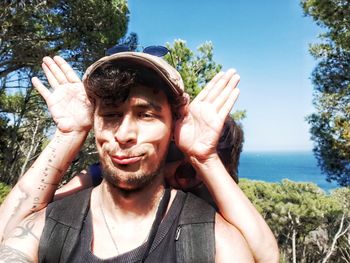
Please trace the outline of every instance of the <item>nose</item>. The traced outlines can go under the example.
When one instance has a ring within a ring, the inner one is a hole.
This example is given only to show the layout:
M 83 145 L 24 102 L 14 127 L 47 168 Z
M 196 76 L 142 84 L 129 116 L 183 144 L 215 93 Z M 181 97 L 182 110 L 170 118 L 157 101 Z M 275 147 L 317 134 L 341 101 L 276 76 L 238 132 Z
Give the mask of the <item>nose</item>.
M 131 144 L 135 142 L 136 142 L 137 134 L 137 125 L 135 121 L 131 116 L 125 115 L 124 117 L 117 128 L 115 132 L 115 139 L 119 144 L 124 145 Z

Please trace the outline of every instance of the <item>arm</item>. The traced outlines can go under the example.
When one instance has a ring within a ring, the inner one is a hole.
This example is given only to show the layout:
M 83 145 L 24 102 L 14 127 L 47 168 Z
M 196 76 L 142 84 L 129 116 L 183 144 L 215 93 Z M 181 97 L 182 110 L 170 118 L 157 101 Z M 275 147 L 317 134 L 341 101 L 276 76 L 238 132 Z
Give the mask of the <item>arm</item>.
M 45 209 L 40 211 L 32 214 L 26 218 L 10 231 L 6 239 L 0 243 L 0 256 L 1 262 L 18 262 L 29 263 L 38 262 L 38 256 L 39 242 L 41 235 L 45 222 Z
M 197 97 L 183 111 L 183 118 L 176 124 L 175 135 L 176 142 L 178 146 L 186 155 L 192 165 L 201 176 L 217 205 L 220 213 L 228 223 L 237 228 L 241 233 L 247 242 L 251 250 L 256 262 L 278 262 L 278 249 L 276 241 L 270 229 L 262 217 L 244 194 L 230 176 L 223 165 L 217 153 L 216 148 L 225 118 L 233 106 L 235 101 L 239 95 L 239 91 L 236 87 L 239 81 L 239 77 L 234 70 L 230 70 L 224 74 L 220 73 L 214 77 Z
M 56 191 L 54 198 L 55 200 L 60 199 L 66 196 L 76 192 L 90 187 L 99 185 L 102 181 L 102 173 L 99 162 L 94 164 L 90 165 L 87 170 L 83 170 L 78 174 L 73 177 L 70 181 L 61 188 Z
M 192 159 L 192 164 L 200 175 L 214 200 L 217 205 L 219 213 L 224 217 L 226 221 L 237 228 L 243 235 L 250 247 L 256 262 L 267 262 L 265 263 L 279 262 L 279 253 L 277 244 L 273 234 L 263 218 L 238 186 L 230 176 L 226 170 L 218 156 L 211 158 L 205 162 Z
M 1 232 L 4 238 L 6 233 L 19 223 L 26 216 L 47 206 L 48 203 L 51 202 L 53 194 L 56 189 L 59 182 L 84 141 L 86 135 L 77 133 L 67 134 L 57 131 L 51 141 L 31 167 L 22 177 L 11 191 L 3 203 L 0 208 L 1 219 L 0 220 Z
M 54 200 L 58 200 L 81 190 L 88 188 L 93 185 L 92 179 L 90 174 L 85 170 L 84 170 L 74 176 L 69 182 L 57 190 L 54 195 Z
M 218 214 L 216 214 L 215 222 L 215 245 L 216 249 L 215 258 L 215 262 L 225 263 L 223 262 L 232 263 L 240 263 L 242 262 L 247 263 L 251 263 L 255 262 L 248 245 L 246 241 L 243 237 L 241 233 L 233 226 L 227 222 Z
M 79 78 L 68 64 L 61 57 L 50 58 L 45 56 L 42 66 L 48 80 L 52 88 L 52 91 L 48 90 L 37 78 L 33 78 L 32 83 L 45 100 L 48 106 L 50 112 L 57 126 L 57 129 L 51 141 L 46 147 L 31 167 L 18 182 L 0 207 L 0 235 L 1 239 L 15 227 L 20 222 L 30 214 L 37 211 L 46 206 L 52 200 L 53 194 L 62 177 L 80 149 L 92 125 L 91 117 L 92 111 L 91 106 L 86 96 L 84 88 Z

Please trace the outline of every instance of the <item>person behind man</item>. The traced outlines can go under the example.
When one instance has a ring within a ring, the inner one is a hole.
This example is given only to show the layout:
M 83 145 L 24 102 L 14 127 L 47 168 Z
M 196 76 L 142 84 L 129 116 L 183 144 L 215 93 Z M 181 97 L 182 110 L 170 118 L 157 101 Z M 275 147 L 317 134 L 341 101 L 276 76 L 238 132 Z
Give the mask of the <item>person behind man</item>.
M 97 98 L 95 102 L 94 123 L 97 144 L 105 177 L 100 187 L 93 189 L 91 197 L 91 207 L 88 218 L 92 219 L 94 241 L 91 248 L 94 255 L 105 257 L 111 257 L 147 243 L 149 231 L 159 202 L 164 200 L 164 182 L 161 171 L 172 132 L 173 118 L 168 99 L 175 108 L 181 93 L 176 85 L 172 87 L 179 95 L 169 94 L 169 87 L 163 90 L 142 86 L 142 80 L 137 80 L 137 85 L 123 90 L 116 95 L 109 96 L 114 89 L 128 86 L 130 78 L 120 72 L 114 75 L 110 72 L 116 69 L 113 64 L 110 71 L 101 70 L 100 74 L 106 74 L 97 81 L 108 88 L 108 76 L 115 80 L 116 76 L 121 76 L 122 83 L 109 85 L 112 89 L 107 93 L 95 91 L 105 99 Z M 49 173 L 63 173 L 84 140 L 91 125 L 90 118 L 90 107 L 75 76 L 66 67 L 62 69 L 65 74 L 58 71 L 55 65 L 49 68 L 43 64 L 44 70 L 54 91 L 53 95 L 35 79 L 33 83 L 44 97 L 57 124 L 58 130 L 56 135 L 28 173 L 36 172 L 45 178 Z M 217 75 L 202 92 L 195 103 L 182 109 L 183 117 L 175 127 L 175 138 L 180 148 L 188 155 L 198 171 L 203 175 L 218 169 L 221 173 L 223 166 L 219 164 L 215 148 L 219 131 L 215 128 L 221 128 L 224 117 L 230 110 L 238 94 L 235 88 L 238 82 L 238 77 L 233 70 L 223 74 Z M 230 253 L 238 249 L 234 256 L 240 263 L 242 259 L 249 261 L 251 257 L 239 233 L 228 235 L 223 229 L 230 227 L 216 214 L 216 260 L 224 259 Z M 33 242 L 24 246 L 17 240 L 19 236 L 15 233 L 12 237 L 7 238 L 2 250 L 9 249 L 14 246 L 24 253 L 31 255 L 35 258 L 38 242 Z M 40 235 L 44 217 L 42 211 L 25 220 L 17 229 L 30 224 L 31 228 L 25 238 Z M 144 59 L 154 62 L 155 58 L 150 58 L 146 55 L 130 54 L 139 63 L 145 63 Z M 74 99 L 78 99 L 83 107 L 69 111 L 70 107 L 63 107 L 62 102 L 74 105 Z M 179 194 L 172 190 L 170 202 L 172 208 Z M 111 222 L 114 228 L 118 224 L 117 233 L 109 231 Z M 226 249 L 229 242 L 236 242 L 234 248 Z M 100 69 L 100 65 L 94 64 L 92 72 Z M 113 242 L 103 242 L 109 234 Z M 107 58 L 121 59 L 122 55 Z M 153 253 L 146 255 L 147 261 Z M 139 225 L 135 234 L 135 224 Z M 201 120 L 197 116 L 206 117 Z M 166 214 L 163 223 L 169 214 Z M 199 135 L 197 128 L 201 131 Z

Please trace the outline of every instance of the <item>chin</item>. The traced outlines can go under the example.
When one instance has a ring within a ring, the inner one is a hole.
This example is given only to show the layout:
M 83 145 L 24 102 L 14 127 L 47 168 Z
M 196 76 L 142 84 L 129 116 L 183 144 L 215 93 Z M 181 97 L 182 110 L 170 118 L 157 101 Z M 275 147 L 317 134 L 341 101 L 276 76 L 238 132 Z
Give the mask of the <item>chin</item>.
M 103 177 L 108 184 L 123 191 L 130 192 L 139 191 L 143 189 L 152 183 L 161 173 L 161 169 L 162 168 L 158 167 L 152 171 L 147 172 L 140 169 L 133 171 L 132 167 L 116 167 L 112 164 L 109 165 L 103 162 L 101 162 L 102 167 L 102 171 Z

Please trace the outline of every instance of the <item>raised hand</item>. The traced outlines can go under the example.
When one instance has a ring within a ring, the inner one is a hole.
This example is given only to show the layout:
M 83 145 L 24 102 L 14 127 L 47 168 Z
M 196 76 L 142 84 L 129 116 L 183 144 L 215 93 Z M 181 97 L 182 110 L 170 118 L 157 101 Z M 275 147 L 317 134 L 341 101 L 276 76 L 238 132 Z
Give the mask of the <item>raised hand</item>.
M 35 76 L 32 80 L 33 85 L 46 101 L 49 110 L 59 130 L 65 133 L 76 131 L 90 131 L 92 124 L 92 107 L 87 97 L 81 80 L 67 62 L 62 58 L 56 55 L 53 59 L 49 57 L 44 57 L 42 66 L 49 83 L 52 87 L 52 91 L 45 87 L 39 79 Z
M 184 106 L 182 114 L 183 114 L 183 118 L 176 123 L 175 130 L 175 141 L 178 146 L 186 155 L 200 160 L 204 160 L 214 154 L 216 153 L 216 148 L 225 119 L 231 110 L 239 94 L 239 89 L 236 87 L 239 82 L 240 78 L 234 69 L 230 69 L 225 73 L 221 72 L 217 74 L 197 96 L 189 105 Z

